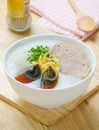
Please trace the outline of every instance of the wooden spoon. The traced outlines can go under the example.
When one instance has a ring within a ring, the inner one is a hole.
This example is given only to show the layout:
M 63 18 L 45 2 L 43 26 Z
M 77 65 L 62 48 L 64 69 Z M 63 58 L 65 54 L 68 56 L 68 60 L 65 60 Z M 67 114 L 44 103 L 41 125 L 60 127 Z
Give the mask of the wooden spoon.
M 92 17 L 84 15 L 78 8 L 76 4 L 75 4 L 73 0 L 69 0 L 69 2 L 76 13 L 77 15 L 77 24 L 78 28 L 84 31 L 88 31 L 86 32 L 92 31 L 95 27 L 96 24 L 95 23 L 94 19 Z

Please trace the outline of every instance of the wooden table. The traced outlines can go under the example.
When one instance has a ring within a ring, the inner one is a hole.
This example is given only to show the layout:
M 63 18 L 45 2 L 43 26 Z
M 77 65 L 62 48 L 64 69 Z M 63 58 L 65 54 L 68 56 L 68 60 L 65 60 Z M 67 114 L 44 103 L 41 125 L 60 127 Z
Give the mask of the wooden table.
M 99 92 L 98 92 L 92 96 L 88 99 L 86 100 L 82 103 L 75 109 L 58 123 L 52 126 L 48 127 L 44 125 L 43 125 L 36 121 L 32 119 L 26 115 L 8 104 L 1 100 L 0 101 L 0 130 L 99 130 Z M 31 30 L 28 31 L 23 33 L 16 33 L 10 30 L 9 29 L 6 22 L 6 0 L 0 0 L 0 47 L 2 51 L 0 54 L 4 54 L 3 53 L 10 44 L 19 39 L 27 36 L 39 33 L 52 33 L 52 32 L 37 25 L 35 21 L 36 21 L 40 18 L 34 14 L 32 14 L 32 26 Z M 96 47 L 99 47 L 99 31 L 98 31 L 85 41 L 90 45 L 93 41 Z M 0 55 L 0 60 L 2 57 L 2 55 Z M 0 68 L 0 70 L 1 72 L 2 68 Z

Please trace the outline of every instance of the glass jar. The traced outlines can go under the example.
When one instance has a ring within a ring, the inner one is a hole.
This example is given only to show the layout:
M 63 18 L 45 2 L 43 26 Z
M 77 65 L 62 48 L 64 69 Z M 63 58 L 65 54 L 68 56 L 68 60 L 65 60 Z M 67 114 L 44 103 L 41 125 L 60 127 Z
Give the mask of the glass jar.
M 22 32 L 29 29 L 31 27 L 31 23 L 32 19 L 30 14 L 30 10 L 29 8 L 30 4 L 30 0 L 7 0 L 7 6 L 8 10 L 7 17 L 7 21 L 9 28 L 13 30 L 18 32 Z

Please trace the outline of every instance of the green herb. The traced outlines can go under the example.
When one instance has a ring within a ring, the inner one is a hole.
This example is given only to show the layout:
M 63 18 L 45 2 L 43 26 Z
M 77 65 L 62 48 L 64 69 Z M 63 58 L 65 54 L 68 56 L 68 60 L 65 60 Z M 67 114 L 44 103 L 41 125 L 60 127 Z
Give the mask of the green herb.
M 42 47 L 44 46 L 36 46 L 35 48 L 31 48 L 28 52 L 28 56 L 27 60 L 31 63 L 37 61 L 38 61 L 38 60 L 41 55 L 43 55 L 49 51 L 49 47 L 48 46 Z

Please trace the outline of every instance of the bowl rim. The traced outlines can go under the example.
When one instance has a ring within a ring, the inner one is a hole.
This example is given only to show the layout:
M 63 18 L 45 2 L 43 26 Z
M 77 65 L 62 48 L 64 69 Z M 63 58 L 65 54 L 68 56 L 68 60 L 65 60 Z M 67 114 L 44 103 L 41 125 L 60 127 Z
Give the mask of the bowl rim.
M 27 88 L 30 88 L 35 90 L 44 91 L 56 91 L 63 90 L 71 88 L 75 88 L 74 87 L 79 85 L 80 84 L 81 84 L 93 75 L 94 72 L 96 67 L 96 57 L 94 53 L 91 48 L 82 41 L 79 40 L 79 39 L 71 37 L 72 36 L 68 36 L 60 34 L 36 34 L 34 35 L 28 36 L 20 39 L 14 42 L 12 42 L 14 43 L 10 45 L 5 51 L 2 58 L 2 66 L 4 71 L 7 75 L 9 77 L 15 82 Z M 50 37 L 54 36 L 53 37 L 57 36 L 58 37 L 62 37 L 68 39 L 72 41 L 78 42 L 84 46 L 84 47 L 88 49 L 91 54 L 92 56 L 93 54 L 94 59 L 93 57 L 94 61 L 93 66 L 94 66 L 91 70 L 91 71 L 86 78 L 78 82 L 74 85 L 71 85 L 71 86 L 67 88 L 63 87 L 65 88 L 47 89 L 38 88 L 32 87 L 34 88 L 27 86 L 27 85 L 20 82 L 13 78 L 13 76 L 11 76 L 9 72 L 7 70 L 5 64 L 5 59 L 7 54 L 11 48 L 15 46 L 18 42 L 23 41 L 26 39 L 40 37 L 46 37 L 46 36 Z

